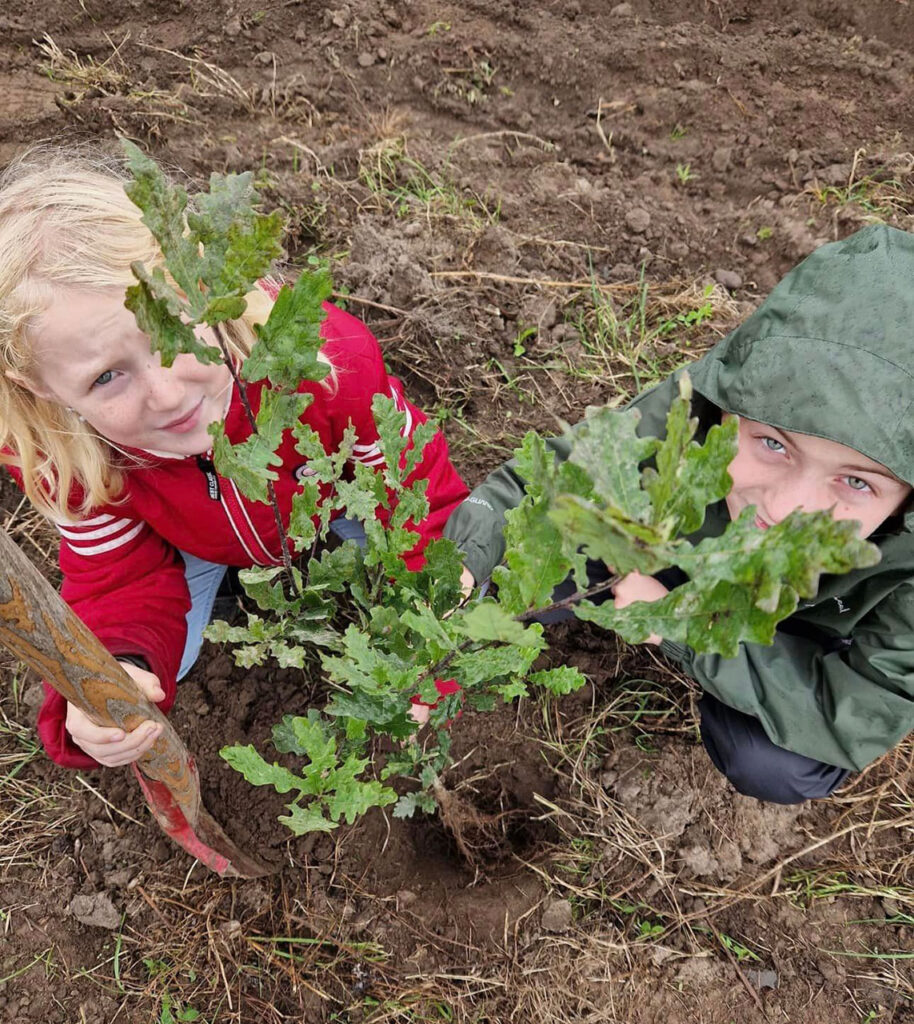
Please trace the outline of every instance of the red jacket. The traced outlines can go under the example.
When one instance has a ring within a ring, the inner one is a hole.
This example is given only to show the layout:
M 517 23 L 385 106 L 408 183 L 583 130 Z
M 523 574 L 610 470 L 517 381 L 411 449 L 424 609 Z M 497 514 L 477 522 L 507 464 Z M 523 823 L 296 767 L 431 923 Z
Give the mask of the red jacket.
M 186 641 L 186 613 L 191 606 L 179 549 L 211 562 L 239 567 L 281 564 L 280 544 L 272 506 L 247 500 L 230 480 L 219 477 L 214 488 L 215 471 L 198 457 L 175 459 L 146 456 L 143 465 L 129 468 L 122 502 L 93 510 L 82 522 L 62 524 L 59 558 L 63 575 L 62 596 L 113 654 L 142 654 L 167 694 L 158 707 L 166 713 L 174 703 L 177 672 Z M 335 389 L 320 382 L 303 382 L 299 390 L 315 397 L 301 419 L 318 433 L 327 452 L 337 450 L 349 423 L 357 433 L 354 459 L 375 467 L 381 459 L 370 405 L 374 394 L 391 395 L 406 414 L 405 437 L 427 418 L 405 399 L 400 382 L 386 373 L 377 340 L 361 321 L 327 303 L 321 332 L 326 341 L 323 350 L 335 369 Z M 424 543 L 440 536 L 448 516 L 469 492 L 449 461 L 447 444 L 440 431 L 426 448 L 423 459 L 409 479 L 427 479 L 430 514 L 417 528 L 422 540 L 404 560 L 412 568 L 421 566 Z M 65 727 L 66 701 L 46 684 L 46 698 L 38 716 L 38 734 L 50 758 L 67 767 L 90 768 L 98 764 L 73 743 Z M 294 493 L 307 468 L 288 431 L 279 452 L 283 460 L 273 487 L 287 523 Z M 226 419 L 226 435 L 236 443 L 248 437 L 249 429 L 238 392 L 234 392 Z M 263 384 L 248 386 L 248 395 L 256 413 Z

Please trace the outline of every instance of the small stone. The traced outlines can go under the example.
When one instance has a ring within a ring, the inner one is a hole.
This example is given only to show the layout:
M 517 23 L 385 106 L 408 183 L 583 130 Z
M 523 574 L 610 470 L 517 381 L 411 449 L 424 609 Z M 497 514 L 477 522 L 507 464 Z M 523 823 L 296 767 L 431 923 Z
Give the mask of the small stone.
M 903 911 L 902 905 L 895 899 L 891 897 L 883 897 L 881 900 L 882 907 L 888 917 L 894 917 L 900 915 Z
M 103 893 L 95 893 L 90 895 L 77 895 L 71 901 L 68 907 L 68 912 L 81 923 L 87 926 L 115 930 L 120 926 L 121 914 L 114 906 L 109 897 Z
M 403 908 L 410 906 L 418 900 L 418 896 L 416 893 L 409 890 L 404 889 L 398 891 L 396 895 L 398 907 Z
M 560 933 L 570 930 L 573 926 L 573 910 L 570 902 L 565 899 L 556 899 L 549 902 L 544 910 L 541 922 L 542 927 L 546 932 Z
M 610 15 L 616 17 L 626 17 L 632 15 L 632 5 L 629 3 L 620 3 L 611 8 Z
M 746 969 L 746 976 L 750 983 L 759 989 L 769 988 L 773 989 L 777 989 L 779 985 L 779 979 L 778 972 L 774 970 Z
M 367 68 L 375 64 L 376 58 L 374 54 L 368 51 L 364 51 L 358 55 L 357 62 L 360 67 Z
M 722 286 L 730 291 L 736 290 L 742 286 L 743 282 L 741 276 L 736 272 L 724 269 L 719 269 L 714 272 L 714 279 Z
M 275 54 L 271 51 L 262 51 L 254 56 L 253 61 L 258 64 L 266 66 L 272 65 L 275 60 Z
M 689 254 L 689 248 L 687 244 L 683 242 L 671 242 L 667 248 L 667 251 L 670 257 L 676 259 L 685 259 Z
M 241 20 L 239 16 L 235 16 L 226 23 L 224 30 L 226 35 L 233 38 L 238 36 L 242 30 Z
M 228 941 L 241 937 L 243 930 L 241 923 L 235 919 L 231 919 L 222 923 L 218 926 L 220 934 Z
M 330 20 L 332 25 L 337 28 L 342 29 L 346 28 L 349 23 L 350 17 L 350 11 L 346 7 L 330 12 Z
M 354 932 L 361 932 L 365 931 L 374 919 L 375 915 L 372 913 L 366 911 L 359 915 L 352 923 L 352 928 Z
M 412 238 L 417 236 L 422 233 L 423 227 L 422 223 L 418 221 L 412 221 L 411 223 L 407 224 L 403 230 L 403 235 L 406 237 Z
M 163 838 L 159 838 L 153 845 L 150 851 L 150 855 L 154 861 L 160 864 L 165 862 L 171 857 L 173 850 L 171 845 Z
M 641 234 L 647 230 L 651 222 L 651 217 L 647 210 L 639 207 L 636 207 L 629 210 L 625 216 L 625 221 L 628 228 L 633 232 L 637 234 Z
M 712 152 L 711 161 L 714 170 L 720 172 L 724 172 L 731 166 L 732 158 L 732 147 L 718 147 Z

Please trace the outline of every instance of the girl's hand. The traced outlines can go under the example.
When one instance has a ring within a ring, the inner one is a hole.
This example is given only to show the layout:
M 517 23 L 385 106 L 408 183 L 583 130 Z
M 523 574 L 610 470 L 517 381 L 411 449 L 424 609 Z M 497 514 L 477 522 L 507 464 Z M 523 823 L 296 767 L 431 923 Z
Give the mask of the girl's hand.
M 615 609 L 621 609 L 635 602 L 654 602 L 666 596 L 670 592 L 665 586 L 651 576 L 645 576 L 635 571 L 622 578 L 612 589 Z M 660 645 L 662 638 L 656 634 L 651 634 L 645 642 L 656 646 Z
M 101 727 L 96 725 L 78 708 L 68 703 L 66 721 L 66 727 L 75 744 L 95 760 L 108 767 L 122 766 L 135 760 L 152 746 L 163 730 L 160 724 L 145 720 L 129 733 L 119 728 Z M 153 702 L 161 701 L 165 694 L 156 675 L 126 662 L 120 662 L 121 666 L 134 680 L 142 692 Z

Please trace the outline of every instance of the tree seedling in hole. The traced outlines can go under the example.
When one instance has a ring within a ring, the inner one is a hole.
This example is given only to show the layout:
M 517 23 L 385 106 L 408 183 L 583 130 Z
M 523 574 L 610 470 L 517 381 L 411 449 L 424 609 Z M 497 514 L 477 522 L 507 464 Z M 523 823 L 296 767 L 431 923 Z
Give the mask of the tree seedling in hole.
M 281 536 L 287 536 L 272 489 L 280 440 L 290 432 L 312 471 L 293 501 L 287 539 L 300 560 L 241 572 L 246 591 L 264 614 L 249 613 L 246 625 L 212 624 L 208 637 L 232 644 L 237 663 L 304 667 L 307 652 L 317 655 L 331 690 L 325 708 L 287 714 L 273 730 L 273 748 L 305 760 L 297 772 L 264 758 L 253 746 L 227 746 L 220 753 L 250 781 L 291 795 L 283 821 L 293 832 L 330 831 L 377 806 L 393 805 L 396 818 L 438 810 L 468 858 L 484 847 L 495 823 L 444 786 L 451 760 L 449 724 L 461 709 L 474 714 L 534 693 L 559 696 L 584 686 L 586 678 L 573 666 L 533 670 L 547 642 L 536 615 L 561 605 L 635 643 L 653 634 L 732 658 L 741 642 L 771 643 L 776 625 L 816 592 L 820 573 L 840 573 L 878 561 L 878 548 L 856 537 L 856 523 L 834 521 L 828 512 L 795 513 L 765 532 L 754 527 L 754 509 L 747 509 L 718 537 L 688 542 L 704 521 L 706 506 L 723 498 L 731 485 L 727 470 L 736 450 L 736 419 L 712 427 L 700 443 L 690 413 L 691 384 L 683 373 L 662 439 L 639 434 L 639 413 L 592 407 L 572 432 L 570 458 L 559 463 L 547 441 L 531 431 L 515 454 L 518 473 L 527 481 L 526 498 L 506 515 L 504 562 L 493 571 L 494 592 L 465 598 L 460 589 L 461 552 L 446 538 L 428 544 L 422 569 L 410 572 L 401 559 L 420 539 L 413 526 L 427 515 L 426 482 L 406 483 L 436 429 L 431 423 L 417 427 L 410 442 L 402 437 L 406 417 L 382 394 L 372 404 L 385 464 L 374 469 L 352 461 L 353 429 L 337 452 L 325 453 L 317 435 L 300 420 L 309 398 L 296 392 L 301 380 L 321 380 L 328 368 L 318 360 L 323 300 L 331 293 L 328 273 L 303 271 L 293 287 L 284 286 L 236 380 L 244 398 L 249 383 L 267 380 L 256 417 L 245 397 L 252 434 L 242 444 L 230 445 L 219 423 L 211 427 L 217 471 L 233 479 L 248 498 L 272 504 Z M 259 212 L 251 175 L 212 175 L 209 190 L 192 197 L 167 182 L 153 161 L 125 141 L 132 181 L 127 190 L 162 248 L 170 276 L 136 264 L 127 302 L 167 366 L 181 351 L 231 364 L 222 323 L 242 315 L 249 292 L 280 252 L 281 216 Z M 621 610 L 597 601 L 621 576 L 634 571 L 651 575 L 676 565 L 690 580 L 655 603 L 634 603 Z M 334 509 L 363 523 L 365 548 L 350 540 L 331 551 L 324 545 Z M 598 587 L 588 586 L 586 558 L 604 560 L 618 575 Z M 407 712 L 414 694 L 433 704 L 428 727 L 420 729 Z M 202 322 L 213 326 L 219 348 L 201 345 L 191 329 Z M 553 589 L 571 575 L 578 589 L 571 597 L 553 604 Z M 455 678 L 463 692 L 439 700 L 435 680 Z M 375 740 L 383 736 L 388 753 L 376 762 Z M 399 797 L 390 783 L 408 779 L 411 787 Z M 376 518 L 379 507 L 390 510 L 388 529 Z

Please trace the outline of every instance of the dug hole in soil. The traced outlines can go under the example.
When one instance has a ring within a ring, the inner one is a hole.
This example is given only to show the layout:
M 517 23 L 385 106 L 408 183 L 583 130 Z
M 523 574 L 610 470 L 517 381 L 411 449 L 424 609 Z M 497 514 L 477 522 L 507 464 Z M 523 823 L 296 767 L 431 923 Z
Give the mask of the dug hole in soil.
M 680 0 L 431 3 L 424 0 L 208 4 L 8 0 L 0 15 L 0 161 L 59 134 L 113 148 L 125 133 L 199 184 L 213 171 L 261 170 L 269 202 L 287 208 L 293 269 L 316 247 L 418 403 L 442 416 L 457 465 L 472 485 L 507 454 L 525 430 L 578 419 L 586 405 L 623 400 L 647 378 L 693 356 L 751 310 L 779 277 L 817 245 L 877 218 L 911 228 L 914 17 L 907 2 L 685 3 Z M 292 838 L 277 821 L 286 798 L 248 785 L 217 756 L 225 743 L 252 743 L 268 757 L 272 724 L 325 698 L 309 672 L 235 668 L 228 652 L 209 648 L 180 692 L 173 721 L 198 762 L 206 807 L 241 847 L 277 865 L 268 879 L 227 882 L 206 874 L 152 826 L 133 781 L 123 772 L 86 773 L 90 789 L 27 748 L 38 693 L 8 666 L 0 753 L 11 770 L 2 787 L 0 1018 L 41 1023 L 163 1021 L 166 999 L 215 1021 L 592 1021 L 683 1024 L 784 1019 L 799 1024 L 911 1021 L 914 992 L 904 958 L 862 959 L 870 951 L 911 951 L 911 829 L 902 795 L 914 786 L 909 745 L 830 801 L 787 809 L 740 798 L 713 769 L 697 740 L 688 684 L 646 653 L 622 649 L 590 626 L 553 629 L 550 663 L 579 665 L 590 687 L 544 710 L 530 703 L 462 717 L 453 727 L 457 764 L 446 783 L 499 826 L 474 868 L 437 819 L 396 820 L 376 812 L 330 836 Z M 599 294 L 623 320 L 642 271 L 670 330 L 640 347 L 603 352 L 590 331 Z M 11 485 L 2 494 L 17 541 L 51 573 L 53 542 L 27 517 Z M 696 333 L 678 318 L 710 298 L 716 314 Z

